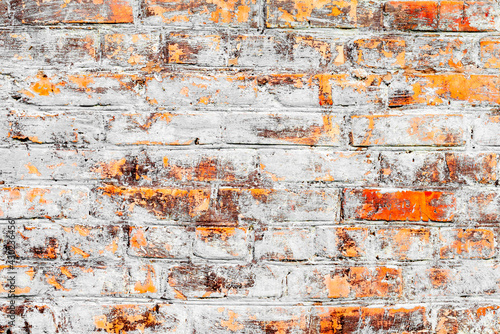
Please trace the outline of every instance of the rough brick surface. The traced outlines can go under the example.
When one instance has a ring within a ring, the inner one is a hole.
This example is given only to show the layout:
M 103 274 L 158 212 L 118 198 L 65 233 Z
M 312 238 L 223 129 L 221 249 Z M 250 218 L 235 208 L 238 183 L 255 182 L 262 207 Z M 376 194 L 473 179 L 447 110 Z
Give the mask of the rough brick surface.
M 500 334 L 500 1 L 411 0 L 0 0 L 0 293 L 0 333 L 129 334 L 167 333 L 358 334 Z

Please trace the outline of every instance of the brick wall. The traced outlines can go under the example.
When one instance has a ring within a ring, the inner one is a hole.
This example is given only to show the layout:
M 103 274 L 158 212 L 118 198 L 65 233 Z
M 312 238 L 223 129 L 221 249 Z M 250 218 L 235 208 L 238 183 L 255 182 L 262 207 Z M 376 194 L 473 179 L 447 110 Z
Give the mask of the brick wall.
M 495 1 L 273 0 L 0 0 L 0 157 L 0 222 L 2 255 L 0 271 L 0 333 L 353 333 L 500 333 L 500 277 L 499 250 L 500 192 L 498 183 L 500 135 L 500 5 Z M 12 219 L 16 227 L 16 326 L 8 326 L 8 261 L 6 236 Z

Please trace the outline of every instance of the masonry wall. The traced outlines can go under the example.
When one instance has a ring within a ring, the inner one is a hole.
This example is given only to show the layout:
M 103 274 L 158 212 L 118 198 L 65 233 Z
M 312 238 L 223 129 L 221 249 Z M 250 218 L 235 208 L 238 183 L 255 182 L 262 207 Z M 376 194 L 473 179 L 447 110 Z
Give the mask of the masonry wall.
M 499 1 L 271 0 L 0 0 L 0 177 L 0 227 L 2 245 L 0 333 L 423 333 L 500 333 L 500 278 L 499 251 L 500 191 L 498 182 L 500 135 L 500 28 Z M 10 218 L 16 225 L 16 326 L 8 325 L 8 250 L 6 243 Z

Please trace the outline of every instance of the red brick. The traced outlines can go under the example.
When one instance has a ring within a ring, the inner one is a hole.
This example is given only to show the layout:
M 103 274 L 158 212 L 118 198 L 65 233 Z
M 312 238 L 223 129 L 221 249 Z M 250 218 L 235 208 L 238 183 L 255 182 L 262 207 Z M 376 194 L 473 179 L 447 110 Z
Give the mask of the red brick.
M 226 27 L 230 26 L 245 27 L 258 27 L 258 21 L 257 14 L 258 12 L 258 3 L 254 0 L 241 0 L 230 2 L 214 2 L 206 0 L 202 1 L 184 0 L 166 1 L 168 0 L 148 0 L 143 4 L 144 16 L 144 21 L 146 24 L 180 26 L 217 26 Z
M 12 2 L 11 9 L 14 14 L 14 18 L 22 23 L 31 24 L 41 23 L 44 24 L 70 23 L 133 23 L 133 13 L 132 4 L 127 0 L 108 0 L 101 2 L 71 2 L 67 3 L 62 0 L 56 0 L 45 2 L 38 2 L 31 0 L 17 0 Z
M 443 1 L 440 3 L 439 16 L 439 30 L 448 31 L 496 31 L 495 23 L 496 25 L 495 19 L 496 15 L 493 3 L 480 1 Z
M 465 133 L 462 115 L 371 115 L 361 116 L 352 116 L 352 142 L 354 146 L 461 146 L 465 144 Z
M 244 259 L 249 258 L 252 239 L 247 228 L 241 227 L 196 227 L 196 237 L 194 245 L 194 255 L 202 258 L 213 259 Z
M 431 191 L 403 191 L 387 190 L 365 189 L 345 189 L 344 210 L 346 218 L 353 219 L 375 220 L 398 221 L 438 221 L 445 222 L 453 219 L 456 208 L 456 200 L 454 194 L 449 192 Z
M 388 298 L 401 296 L 403 290 L 402 281 L 402 269 L 385 267 L 342 267 L 306 266 L 306 267 L 294 269 L 288 277 L 287 281 L 288 285 L 288 293 L 296 299 L 327 299 L 350 298 L 358 299 L 365 298 Z
M 402 30 L 424 30 L 422 31 L 436 30 L 438 26 L 438 3 L 433 1 L 390 1 L 384 4 L 384 11 L 385 15 L 384 24 L 386 28 Z

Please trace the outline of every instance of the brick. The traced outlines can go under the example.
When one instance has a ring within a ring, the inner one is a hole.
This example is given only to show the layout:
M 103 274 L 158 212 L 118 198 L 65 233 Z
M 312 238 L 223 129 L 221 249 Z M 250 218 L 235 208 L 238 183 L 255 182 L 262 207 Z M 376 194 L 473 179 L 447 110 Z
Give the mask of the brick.
M 167 112 L 160 112 L 144 113 L 132 112 L 113 115 L 109 115 L 106 120 L 107 131 L 106 132 L 106 141 L 116 145 L 173 145 L 212 144 L 218 142 L 221 135 L 221 119 L 222 115 L 215 113 L 189 113 L 183 114 Z
M 436 191 L 403 191 L 387 190 L 365 189 L 346 189 L 344 193 L 344 211 L 346 218 L 353 219 L 375 220 L 398 221 L 432 221 L 445 222 L 453 219 L 456 208 L 456 199 L 453 193 Z
M 479 1 L 443 1 L 440 3 L 439 14 L 439 30 L 448 31 L 496 31 L 496 18 L 495 7 L 492 3 Z
M 16 256 L 20 259 L 19 261 L 30 259 L 57 260 L 79 260 L 106 259 L 110 260 L 119 258 L 123 252 L 123 236 L 122 229 L 117 226 L 100 226 L 78 225 L 71 226 L 59 225 L 54 226 L 40 225 L 34 225 L 27 221 L 16 221 Z M 7 249 L 4 248 L 4 259 L 7 257 Z M 3 227 L 4 235 L 9 227 Z M 6 246 L 7 240 L 3 240 L 4 247 Z
M 454 296 L 458 295 L 462 296 L 475 295 L 498 295 L 498 284 L 500 279 L 498 265 L 489 262 L 478 266 L 473 263 L 467 263 L 465 262 L 456 266 L 448 266 L 444 265 L 440 266 L 421 266 L 408 268 L 403 276 L 406 288 L 405 295 L 411 300 L 429 298 L 433 297 Z
M 480 145 L 491 146 L 500 146 L 500 139 L 497 134 L 500 129 L 500 115 L 492 113 L 490 114 L 485 114 L 481 115 L 474 119 L 473 124 L 473 134 L 474 142 Z
M 185 259 L 190 257 L 192 253 L 192 244 L 194 237 L 194 233 L 188 229 L 183 227 L 169 226 L 130 226 L 128 231 L 129 235 L 129 241 L 128 254 L 132 256 L 154 258 L 177 259 Z
M 266 22 L 268 28 L 286 28 L 290 27 L 294 28 L 313 27 L 344 28 L 371 27 L 376 28 L 380 28 L 381 22 L 381 12 L 380 3 L 368 1 L 355 1 L 343 2 L 330 0 L 322 2 L 310 1 L 286 0 L 269 0 L 266 2 L 267 8 L 267 13 Z
M 14 97 L 26 103 L 44 106 L 65 106 L 69 105 L 86 107 L 91 106 L 116 105 L 120 104 L 127 105 L 133 101 L 140 102 L 148 101 L 139 98 L 137 91 L 139 87 L 143 87 L 146 79 L 142 76 L 119 73 L 105 72 L 76 72 L 66 73 L 56 72 L 52 71 L 40 71 L 36 74 L 31 72 L 19 78 Z
M 433 256 L 433 242 L 430 229 L 422 228 L 382 228 L 376 231 L 376 242 L 378 243 L 377 252 L 377 257 L 384 259 L 413 260 L 431 259 Z
M 158 0 L 148 0 L 143 3 L 144 23 L 155 25 L 186 26 L 206 26 L 225 27 L 232 26 L 244 28 L 257 27 L 258 23 L 257 12 L 258 14 L 258 6 L 256 0 L 240 0 L 232 2 L 219 2 L 203 1 L 199 2 L 188 0 L 178 0 L 174 1 Z
M 227 143 L 250 144 L 298 145 L 323 146 L 340 146 L 342 137 L 340 130 L 343 119 L 336 115 L 312 114 L 298 113 L 259 114 L 257 118 L 254 113 L 233 113 L 230 118 L 226 118 L 224 124 L 224 130 L 222 134 L 223 141 Z
M 312 181 L 343 182 L 369 184 L 373 183 L 378 176 L 377 166 L 374 163 L 378 157 L 372 153 L 356 152 L 337 152 L 314 150 L 279 150 L 274 151 L 264 152 L 259 155 L 260 167 L 262 171 L 262 177 L 267 177 L 274 181 Z
M 215 333 L 220 334 L 239 331 L 257 333 L 276 333 L 280 331 L 295 333 L 308 332 L 310 324 L 310 308 L 305 306 L 292 307 L 282 306 L 275 306 L 271 307 L 262 305 L 256 306 L 252 305 L 244 306 L 235 306 L 231 305 L 222 307 L 208 306 L 204 308 L 194 308 L 193 327 L 196 333 Z
M 76 2 L 66 3 L 61 0 L 39 3 L 28 0 L 16 0 L 11 3 L 11 9 L 16 20 L 25 24 L 35 24 L 39 23 L 44 24 L 71 23 L 133 23 L 133 13 L 132 4 L 126 0 L 109 0 L 101 2 Z
M 25 301 L 21 303 L 16 303 L 13 309 L 14 313 L 14 319 L 12 319 L 10 313 L 12 309 L 9 309 L 10 303 L 4 301 L 1 305 L 0 316 L 0 332 L 4 333 L 8 333 L 8 330 L 15 331 L 19 328 L 28 328 L 33 331 L 49 333 L 56 333 L 57 331 L 58 321 L 56 320 L 57 312 L 54 307 L 54 306 L 49 303 L 42 303 L 29 301 Z M 9 322 L 14 320 L 15 324 L 14 326 L 9 326 Z
M 290 32 L 272 31 L 271 29 L 269 35 L 260 35 L 248 34 L 235 36 L 230 42 L 230 46 L 228 64 L 231 66 L 262 68 L 277 68 L 296 69 L 300 71 L 307 69 L 314 69 L 335 68 L 346 64 L 346 57 L 345 44 L 343 40 L 332 34 L 325 33 L 321 34 L 309 34 L 297 32 Z
M 5 25 L 11 23 L 10 16 L 9 18 L 8 12 L 9 2 L 5 0 L 1 0 L 3 1 L 0 1 L 0 18 L 1 16 L 0 23 L 1 25 Z
M 352 116 L 352 142 L 354 146 L 461 146 L 465 144 L 465 135 L 463 119 L 462 115 L 406 115 L 402 116 L 396 115 L 373 115 L 363 116 Z
M 369 228 L 359 227 L 317 227 L 316 232 L 316 237 L 314 242 L 317 256 L 333 259 L 352 259 L 363 258 L 368 255 L 373 250 L 370 246 L 369 234 L 370 232 Z
M 313 254 L 313 249 L 314 235 L 310 229 L 304 228 L 266 228 L 255 232 L 255 239 L 254 254 L 257 259 L 265 260 L 288 261 L 307 260 L 311 258 Z
M 473 331 L 486 332 L 490 331 L 494 333 L 497 329 L 500 322 L 500 316 L 497 305 L 445 305 L 435 311 L 437 318 L 436 330 L 455 334 L 466 331 Z
M 172 107 L 185 105 L 210 106 L 267 107 L 271 106 L 282 107 L 312 107 L 337 105 L 382 104 L 385 98 L 383 83 L 387 76 L 368 74 L 356 77 L 345 74 L 314 74 L 316 75 L 290 73 L 263 75 L 255 75 L 247 73 L 229 72 L 218 72 L 211 75 L 194 72 L 181 75 L 169 73 L 163 74 L 161 82 L 156 80 L 148 80 L 145 98 L 155 104 Z M 173 92 L 167 96 L 163 92 L 165 91 Z
M 57 144 L 67 146 L 80 146 L 97 143 L 103 139 L 105 130 L 103 121 L 98 115 L 86 112 L 71 112 L 63 110 L 59 112 L 29 109 L 11 110 L 11 113 L 6 117 L 9 122 L 9 135 L 10 141 L 23 141 L 35 144 Z
M 498 88 L 499 77 L 495 75 L 469 74 L 441 74 L 420 74 L 407 76 L 405 80 L 391 85 L 389 93 L 389 105 L 394 107 L 408 105 L 441 105 L 445 104 L 460 105 L 485 106 L 498 104 L 500 100 L 500 92 Z
M 102 53 L 103 63 L 107 65 L 138 68 L 149 71 L 156 69 L 167 62 L 164 55 L 165 51 L 161 46 L 160 37 L 160 33 L 145 33 L 141 34 L 123 33 L 109 33 L 104 36 L 104 43 Z
M 412 30 L 429 31 L 436 30 L 438 26 L 438 3 L 433 1 L 389 1 L 384 4 L 384 27 L 392 29 L 403 30 Z
M 68 305 L 64 305 L 64 315 L 61 321 L 61 326 L 66 331 L 78 334 L 83 333 L 107 331 L 114 332 L 126 331 L 128 333 L 140 332 L 145 333 L 154 333 L 158 331 L 172 332 L 176 331 L 181 332 L 187 331 L 188 326 L 186 321 L 187 313 L 184 306 L 165 303 L 160 303 L 156 304 L 150 303 L 126 303 L 95 302 L 91 303 L 87 301 L 85 304 L 78 302 Z
M 194 244 L 194 255 L 202 258 L 211 259 L 244 259 L 249 257 L 251 249 L 251 245 L 252 239 L 247 228 L 243 227 L 204 227 L 201 226 L 196 228 L 196 238 Z
M 298 268 L 292 271 L 288 276 L 287 283 L 289 295 L 296 299 L 327 299 L 350 298 L 354 299 L 371 298 L 388 298 L 401 296 L 403 290 L 402 281 L 402 269 L 385 267 L 340 267 L 308 266 L 304 268 Z
M 381 163 L 381 176 L 380 181 L 385 184 L 403 186 L 407 184 L 420 185 L 474 184 L 494 184 L 498 178 L 497 173 L 498 156 L 493 153 L 450 153 L 410 152 L 412 153 L 400 152 L 395 153 L 389 152 L 385 152 L 380 155 Z
M 53 264 L 22 265 L 15 268 L 16 273 L 16 294 L 24 296 L 34 296 L 42 294 L 48 296 L 85 296 L 120 295 L 126 293 L 126 284 L 127 280 L 125 268 L 120 266 L 112 266 L 84 265 L 68 262 L 63 265 Z M 0 283 L 5 286 L 8 275 L 8 266 L 4 266 L 0 272 Z M 2 288 L 1 294 L 7 298 L 8 289 Z
M 253 298 L 276 297 L 281 296 L 283 286 L 284 274 L 283 269 L 249 264 L 244 265 L 223 263 L 217 264 L 186 264 L 164 266 L 151 264 L 132 268 L 130 274 L 130 293 L 139 296 L 159 296 L 170 299 L 188 300 L 195 299 L 236 297 L 241 298 Z
M 1 201 L 0 208 L 0 217 L 13 219 L 18 218 L 83 218 L 88 217 L 89 207 L 89 192 L 87 188 L 67 187 L 6 187 L 1 189 L 0 194 Z
M 483 38 L 480 42 L 480 58 L 482 63 L 484 67 L 489 68 L 500 68 L 500 40 L 493 38 Z
M 440 256 L 443 259 L 461 258 L 468 259 L 488 259 L 496 255 L 495 242 L 495 238 L 496 234 L 494 230 L 486 229 L 445 229 L 441 229 L 439 234 Z
M 171 32 L 167 38 L 168 64 L 186 64 L 202 66 L 227 66 L 229 54 L 228 50 L 229 46 L 228 36 L 225 34 L 219 34 L 215 32 L 204 32 L 200 33 L 192 32 L 187 33 Z
M 463 36 L 444 38 L 442 36 L 424 37 L 417 36 L 411 43 L 406 54 L 407 63 L 409 67 L 419 70 L 426 71 L 448 70 L 455 71 L 462 71 L 478 67 L 474 50 L 469 46 L 477 41 Z
M 316 332 L 320 333 L 331 334 L 336 333 L 339 329 L 346 333 L 354 333 L 360 330 L 370 332 L 374 332 L 415 333 L 419 332 L 426 333 L 430 325 L 427 319 L 426 310 L 424 306 L 415 306 L 405 305 L 400 308 L 386 306 L 382 307 L 362 307 L 356 306 L 338 307 L 315 307 L 311 323 L 314 324 Z
M 374 68 L 398 68 L 405 67 L 406 43 L 404 39 L 380 38 L 373 38 L 369 39 L 358 39 L 351 43 L 350 58 L 352 59 L 353 63 L 367 67 Z
M 498 206 L 500 203 L 500 195 L 497 191 L 481 190 L 465 192 L 463 196 L 463 210 L 461 214 L 462 218 L 467 221 L 474 221 L 477 223 L 491 223 L 495 222 L 500 218 L 500 214 L 498 211 Z

